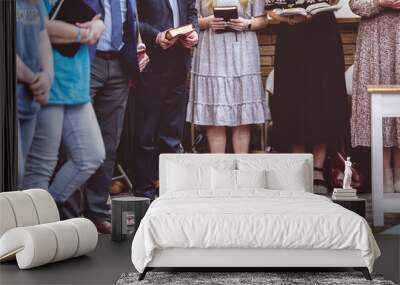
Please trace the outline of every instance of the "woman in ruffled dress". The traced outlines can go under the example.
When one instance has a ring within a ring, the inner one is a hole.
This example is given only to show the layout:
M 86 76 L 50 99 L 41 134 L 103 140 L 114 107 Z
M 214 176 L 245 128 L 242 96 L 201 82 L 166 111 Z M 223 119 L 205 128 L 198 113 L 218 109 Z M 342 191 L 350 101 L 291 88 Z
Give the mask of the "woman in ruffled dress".
M 187 110 L 187 121 L 197 125 L 206 126 L 206 130 L 210 153 L 222 153 L 226 151 L 227 138 L 226 133 L 227 127 L 232 127 L 232 144 L 234 153 L 245 153 L 249 152 L 250 134 L 250 128 L 252 124 L 264 123 L 270 116 L 266 101 L 261 78 L 259 48 L 255 31 L 266 27 L 267 21 L 264 11 L 265 0 L 197 0 L 200 30 L 199 43 L 194 53 L 191 75 L 190 94 Z M 222 6 L 237 6 L 239 18 L 226 22 L 220 18 L 214 18 L 213 9 Z

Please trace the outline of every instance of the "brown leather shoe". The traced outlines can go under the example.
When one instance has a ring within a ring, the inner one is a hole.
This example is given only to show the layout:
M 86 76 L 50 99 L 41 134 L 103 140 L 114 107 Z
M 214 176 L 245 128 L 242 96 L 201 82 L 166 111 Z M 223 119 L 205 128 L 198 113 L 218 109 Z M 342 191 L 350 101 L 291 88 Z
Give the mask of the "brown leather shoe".
M 112 184 L 112 186 L 110 190 L 110 194 L 112 195 L 116 195 L 121 194 L 124 190 L 125 186 L 122 182 L 118 181 L 113 181 Z
M 105 234 L 111 234 L 112 230 L 112 226 L 110 222 L 106 221 L 104 221 L 100 223 L 95 223 L 95 225 L 97 229 L 98 233 Z

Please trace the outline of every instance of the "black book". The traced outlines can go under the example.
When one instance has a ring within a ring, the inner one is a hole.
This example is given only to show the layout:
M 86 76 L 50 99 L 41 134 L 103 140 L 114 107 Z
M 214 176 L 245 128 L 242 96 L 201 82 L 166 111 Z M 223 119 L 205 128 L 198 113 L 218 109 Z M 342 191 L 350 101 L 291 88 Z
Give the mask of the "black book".
M 49 20 L 58 20 L 72 24 L 87 22 L 91 20 L 96 14 L 83 0 L 59 0 L 55 6 L 54 6 L 49 15 Z M 69 43 L 65 44 L 52 44 L 53 48 L 57 50 L 63 55 L 69 57 L 74 56 L 79 49 L 81 45 L 80 43 Z
M 237 19 L 238 17 L 238 10 L 236 6 L 222 6 L 218 7 L 214 7 L 213 11 L 214 13 L 214 17 L 216 18 L 220 18 L 225 19 L 223 20 L 227 22 L 230 21 L 232 19 Z
M 214 7 L 213 9 L 214 17 L 217 18 L 222 18 L 225 22 L 229 22 L 232 19 L 238 19 L 239 15 L 238 14 L 238 10 L 236 6 L 221 6 L 217 7 Z M 234 30 L 230 28 L 225 28 L 225 30 L 217 31 L 217 33 L 230 32 L 234 32 Z

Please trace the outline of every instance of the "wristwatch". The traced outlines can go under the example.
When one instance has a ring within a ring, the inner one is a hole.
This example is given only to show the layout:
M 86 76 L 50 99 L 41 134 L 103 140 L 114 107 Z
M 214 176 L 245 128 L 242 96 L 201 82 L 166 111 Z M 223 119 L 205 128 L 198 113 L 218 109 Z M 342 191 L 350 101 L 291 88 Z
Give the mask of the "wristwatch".
M 252 26 L 252 22 L 253 21 L 249 20 L 249 23 L 247 27 L 247 30 L 250 31 Z

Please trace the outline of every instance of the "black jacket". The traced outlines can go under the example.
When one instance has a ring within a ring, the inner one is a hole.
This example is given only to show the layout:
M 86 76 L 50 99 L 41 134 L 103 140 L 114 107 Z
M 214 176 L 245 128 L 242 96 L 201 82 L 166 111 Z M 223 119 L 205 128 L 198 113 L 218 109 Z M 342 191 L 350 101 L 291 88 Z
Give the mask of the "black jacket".
M 171 7 L 168 0 L 137 0 L 138 14 L 140 25 L 140 32 L 143 40 L 146 45 L 148 54 L 150 58 L 150 62 L 147 69 L 153 69 L 157 65 L 161 65 L 165 64 L 165 57 L 173 55 L 175 56 L 179 54 L 185 62 L 186 68 L 187 70 L 189 68 L 190 64 L 191 53 L 189 49 L 184 48 L 177 43 L 176 45 L 168 50 L 164 50 L 155 43 L 158 33 L 164 31 L 173 27 L 173 16 Z M 184 25 L 192 23 L 197 31 L 199 30 L 198 23 L 197 9 L 195 7 L 196 0 L 177 0 L 180 16 L 180 25 Z

